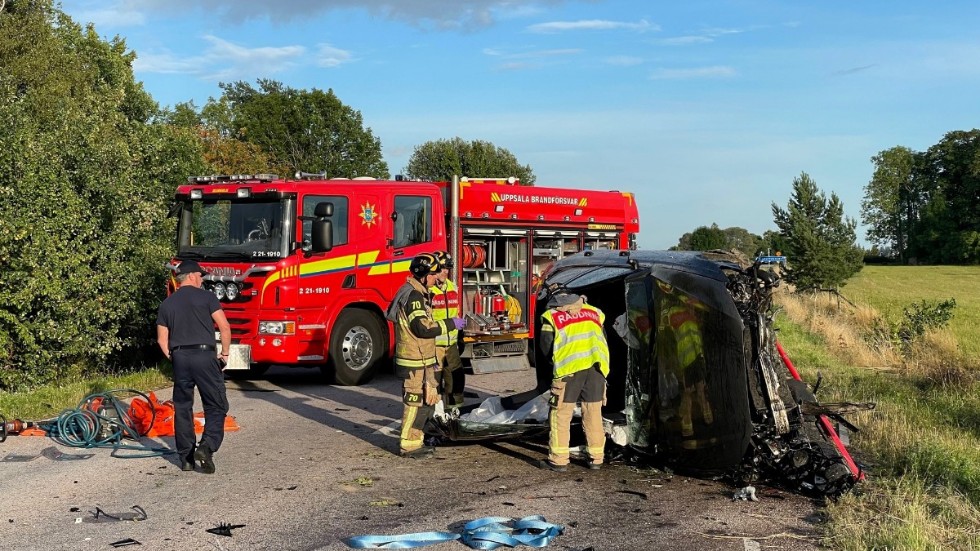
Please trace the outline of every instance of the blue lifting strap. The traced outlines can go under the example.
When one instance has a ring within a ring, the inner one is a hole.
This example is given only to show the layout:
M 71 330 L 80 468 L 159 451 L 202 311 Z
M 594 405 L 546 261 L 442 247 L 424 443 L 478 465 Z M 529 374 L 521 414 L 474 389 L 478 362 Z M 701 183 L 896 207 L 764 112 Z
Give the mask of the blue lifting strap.
M 459 534 L 448 532 L 422 532 L 416 533 L 387 536 L 378 535 L 356 536 L 344 541 L 349 547 L 357 549 L 403 549 L 419 547 L 456 540 L 460 538 Z
M 502 546 L 513 548 L 522 545 L 533 547 L 546 547 L 554 537 L 562 534 L 564 528 L 560 525 L 547 522 L 542 516 L 534 515 L 515 520 L 508 517 L 485 517 L 466 523 L 461 534 L 446 532 L 428 532 L 387 536 L 359 536 L 350 538 L 344 542 L 350 547 L 358 549 L 401 549 L 417 547 L 457 540 L 474 549 L 492 550 Z
M 514 547 L 525 545 L 533 547 L 546 547 L 552 539 L 563 532 L 563 526 L 547 522 L 542 516 L 535 515 L 522 518 L 516 521 L 510 518 L 502 517 L 486 517 L 472 521 L 464 526 L 461 542 L 475 549 L 493 550 L 501 546 Z

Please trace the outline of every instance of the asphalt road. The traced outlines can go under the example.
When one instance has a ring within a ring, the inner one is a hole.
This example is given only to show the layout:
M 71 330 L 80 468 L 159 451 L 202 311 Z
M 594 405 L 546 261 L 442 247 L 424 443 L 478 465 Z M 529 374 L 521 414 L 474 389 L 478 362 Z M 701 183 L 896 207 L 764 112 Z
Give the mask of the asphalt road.
M 696 479 L 620 464 L 593 471 L 574 465 L 565 474 L 539 470 L 533 464 L 547 453 L 543 442 L 475 444 L 440 446 L 433 459 L 413 460 L 397 457 L 397 423 L 401 410 L 399 380 L 387 374 L 360 388 L 321 385 L 313 372 L 275 368 L 261 381 L 227 381 L 231 411 L 241 430 L 227 433 L 224 445 L 216 455 L 217 473 L 181 472 L 174 455 L 125 459 L 112 457 L 107 449 L 85 450 L 61 446 L 44 437 L 12 437 L 0 445 L 0 550 L 104 550 L 132 538 L 140 549 L 256 549 L 331 550 L 350 549 L 343 541 L 351 536 L 439 531 L 458 532 L 466 522 L 488 516 L 519 518 L 536 514 L 565 528 L 547 547 L 560 550 L 695 550 L 818 549 L 819 503 L 773 488 L 759 487 L 757 502 L 732 500 L 735 489 L 723 482 Z M 468 388 L 478 394 L 468 404 L 494 394 L 513 394 L 533 387 L 532 372 L 469 376 Z M 135 515 L 134 505 L 145 509 L 147 520 L 94 522 L 96 507 L 113 516 Z M 86 460 L 56 461 L 40 453 L 50 447 L 64 454 L 94 454 Z M 225 537 L 207 532 L 221 524 L 241 525 Z M 446 542 L 427 548 L 445 550 L 470 549 L 460 542 Z M 173 447 L 171 438 L 146 443 Z M 161 400 L 169 398 L 169 390 L 157 392 Z

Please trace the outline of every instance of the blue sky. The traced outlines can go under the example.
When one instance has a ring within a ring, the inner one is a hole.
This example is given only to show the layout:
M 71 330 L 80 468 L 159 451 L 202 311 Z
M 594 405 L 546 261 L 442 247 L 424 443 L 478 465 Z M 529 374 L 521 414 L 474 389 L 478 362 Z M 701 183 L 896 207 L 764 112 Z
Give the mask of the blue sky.
M 860 222 L 860 201 L 873 172 L 872 155 L 899 144 L 922 152 L 950 131 L 975 129 L 980 111 L 980 3 L 973 1 L 928 2 L 901 0 L 886 2 L 753 0 L 660 2 L 633 0 L 276 0 L 65 0 L 61 8 L 79 22 L 92 22 L 102 37 L 121 36 L 136 54 L 135 75 L 162 106 L 193 100 L 198 107 L 221 93 L 218 83 L 269 78 L 299 89 L 333 89 L 342 102 L 359 111 L 381 145 L 392 175 L 402 171 L 416 145 L 439 139 L 486 140 L 507 149 L 535 171 L 538 185 L 633 191 L 639 200 L 642 248 L 666 248 L 700 225 L 739 226 L 758 234 L 773 228 L 771 202 L 786 207 L 794 177 L 806 171 L 823 191 L 840 195 L 848 215 Z M 859 226 L 859 242 L 865 244 L 863 226 Z

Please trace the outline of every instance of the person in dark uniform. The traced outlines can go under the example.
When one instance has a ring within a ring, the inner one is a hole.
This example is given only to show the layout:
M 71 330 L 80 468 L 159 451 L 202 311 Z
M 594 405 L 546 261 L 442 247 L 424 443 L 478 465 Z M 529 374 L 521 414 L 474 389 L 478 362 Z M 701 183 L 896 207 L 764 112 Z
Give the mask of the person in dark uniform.
M 212 456 L 219 448 L 223 440 L 225 419 L 229 409 L 223 373 L 231 343 L 230 326 L 217 298 L 211 293 L 201 288 L 205 272 L 195 260 L 185 260 L 180 263 L 174 272 L 179 288 L 160 304 L 157 320 L 157 342 L 164 354 L 173 364 L 174 388 L 173 392 L 175 443 L 183 471 L 192 471 L 198 461 L 205 473 L 215 473 L 215 467 Z M 196 385 L 200 395 L 205 416 L 204 431 L 200 442 L 196 447 L 193 414 L 194 390 Z M 215 338 L 215 325 L 220 333 L 221 353 L 216 353 Z

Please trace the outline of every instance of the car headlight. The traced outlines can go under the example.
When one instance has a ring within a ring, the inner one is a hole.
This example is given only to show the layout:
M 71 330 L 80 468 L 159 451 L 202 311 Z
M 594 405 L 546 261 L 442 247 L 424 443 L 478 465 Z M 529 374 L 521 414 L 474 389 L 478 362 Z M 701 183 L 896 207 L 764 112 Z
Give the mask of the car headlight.
M 238 296 L 240 291 L 239 287 L 234 283 L 228 283 L 225 287 L 225 294 L 228 300 L 231 301 L 235 300 Z
M 225 285 L 219 282 L 212 285 L 212 291 L 218 300 L 222 300 L 225 296 L 226 292 Z
M 295 322 L 289 321 L 259 321 L 258 332 L 259 334 L 280 335 L 295 335 Z

